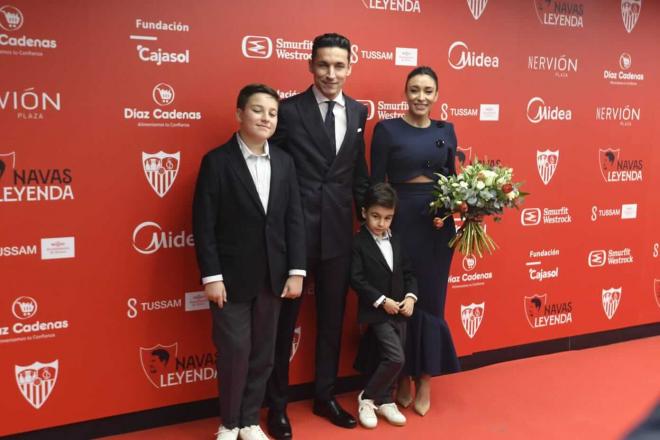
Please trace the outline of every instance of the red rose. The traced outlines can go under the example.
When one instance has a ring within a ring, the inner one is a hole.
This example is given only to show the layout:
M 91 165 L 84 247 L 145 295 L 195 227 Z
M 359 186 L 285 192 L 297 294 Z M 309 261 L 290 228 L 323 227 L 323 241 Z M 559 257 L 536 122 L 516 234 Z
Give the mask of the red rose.
M 469 208 L 467 203 L 465 202 L 464 202 L 459 206 L 459 211 L 460 209 L 461 213 L 465 213 L 467 212 Z
M 502 188 L 503 193 L 505 193 L 506 194 L 511 192 L 512 190 L 513 192 L 513 186 L 510 184 L 503 184 L 501 190 Z
M 442 218 L 436 217 L 433 220 L 433 224 L 436 229 L 440 229 L 444 226 L 444 222 Z

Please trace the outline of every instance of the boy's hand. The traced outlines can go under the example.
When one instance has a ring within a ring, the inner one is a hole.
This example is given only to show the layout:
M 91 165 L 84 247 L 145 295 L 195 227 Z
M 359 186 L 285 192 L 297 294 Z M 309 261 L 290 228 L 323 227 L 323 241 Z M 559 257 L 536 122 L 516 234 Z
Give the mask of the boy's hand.
M 225 282 L 219 281 L 204 284 L 204 290 L 207 297 L 209 301 L 217 303 L 219 308 L 223 308 L 225 302 L 227 302 L 227 295 L 224 283 Z
M 293 275 L 288 277 L 285 283 L 283 290 L 281 294 L 281 298 L 292 299 L 298 298 L 301 294 L 303 285 L 303 277 L 299 275 Z
M 400 304 L 400 312 L 403 316 L 408 317 L 412 315 L 414 308 L 415 301 L 410 297 L 406 297 Z
M 383 301 L 382 305 L 387 314 L 394 315 L 399 313 L 399 303 L 389 298 L 387 298 Z

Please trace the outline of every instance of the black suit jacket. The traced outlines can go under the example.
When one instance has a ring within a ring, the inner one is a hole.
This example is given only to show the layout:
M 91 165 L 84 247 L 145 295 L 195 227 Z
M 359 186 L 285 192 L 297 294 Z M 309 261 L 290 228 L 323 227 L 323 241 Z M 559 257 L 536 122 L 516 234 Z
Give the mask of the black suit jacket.
M 383 295 L 397 301 L 403 300 L 406 293 L 412 293 L 417 296 L 417 283 L 409 260 L 403 251 L 398 236 L 394 235 L 390 238 L 393 252 L 393 270 L 390 269 L 383 255 L 366 226 L 362 226 L 360 232 L 355 236 L 351 264 L 351 285 L 357 294 L 359 299 L 358 319 L 359 323 L 371 323 L 384 322 L 391 319 L 402 319 L 404 315 L 388 315 L 382 307 L 375 308 L 373 304 Z
M 363 197 L 369 185 L 369 178 L 365 155 L 364 131 L 367 115 L 367 108 L 344 94 L 347 116 L 347 131 L 343 142 L 336 156 L 331 160 L 325 152 L 331 149 L 331 141 L 325 130 L 322 117 L 311 87 L 304 92 L 282 101 L 279 108 L 279 120 L 277 130 L 271 142 L 278 145 L 293 157 L 296 167 L 305 221 L 307 252 L 309 258 L 327 259 L 350 254 L 353 229 L 352 201 L 354 197 L 357 209 L 362 206 Z
M 299 193 L 293 160 L 285 153 L 276 147 L 270 145 L 271 181 L 267 213 L 263 208 L 253 181 L 235 135 L 227 143 L 207 153 L 202 161 L 197 181 L 193 205 L 193 228 L 196 252 L 202 278 L 222 273 L 229 301 L 246 301 L 252 299 L 265 288 L 268 281 L 270 289 L 277 295 L 281 293 L 290 269 L 305 269 L 306 262 L 303 220 Z

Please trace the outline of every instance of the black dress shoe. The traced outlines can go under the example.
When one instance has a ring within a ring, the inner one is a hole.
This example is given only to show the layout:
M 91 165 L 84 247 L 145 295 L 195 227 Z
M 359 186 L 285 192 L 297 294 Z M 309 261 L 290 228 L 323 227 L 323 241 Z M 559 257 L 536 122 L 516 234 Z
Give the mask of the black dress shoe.
M 332 422 L 334 425 L 345 428 L 355 428 L 357 425 L 356 419 L 342 408 L 334 398 L 327 400 L 314 400 L 313 409 L 314 414 L 325 418 Z
M 277 440 L 292 439 L 292 431 L 289 419 L 285 411 L 269 410 L 267 418 L 267 428 L 270 435 Z

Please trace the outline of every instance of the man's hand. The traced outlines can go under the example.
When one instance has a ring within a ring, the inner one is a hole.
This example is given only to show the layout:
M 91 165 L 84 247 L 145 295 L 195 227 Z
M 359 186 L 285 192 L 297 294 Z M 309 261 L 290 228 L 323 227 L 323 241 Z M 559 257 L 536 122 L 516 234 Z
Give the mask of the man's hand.
M 410 297 L 406 297 L 400 304 L 400 313 L 404 316 L 409 318 L 412 314 L 414 309 L 414 305 L 415 303 L 414 299 Z
M 209 301 L 217 303 L 218 307 L 222 309 L 227 300 L 227 295 L 224 283 L 223 281 L 217 281 L 215 282 L 211 282 L 204 285 L 204 290 L 207 297 Z
M 394 315 L 399 313 L 399 303 L 389 298 L 387 298 L 383 301 L 382 305 L 387 314 Z
M 302 292 L 303 282 L 303 277 L 299 275 L 293 275 L 288 277 L 285 283 L 283 290 L 281 294 L 281 298 L 292 299 L 299 298 Z

